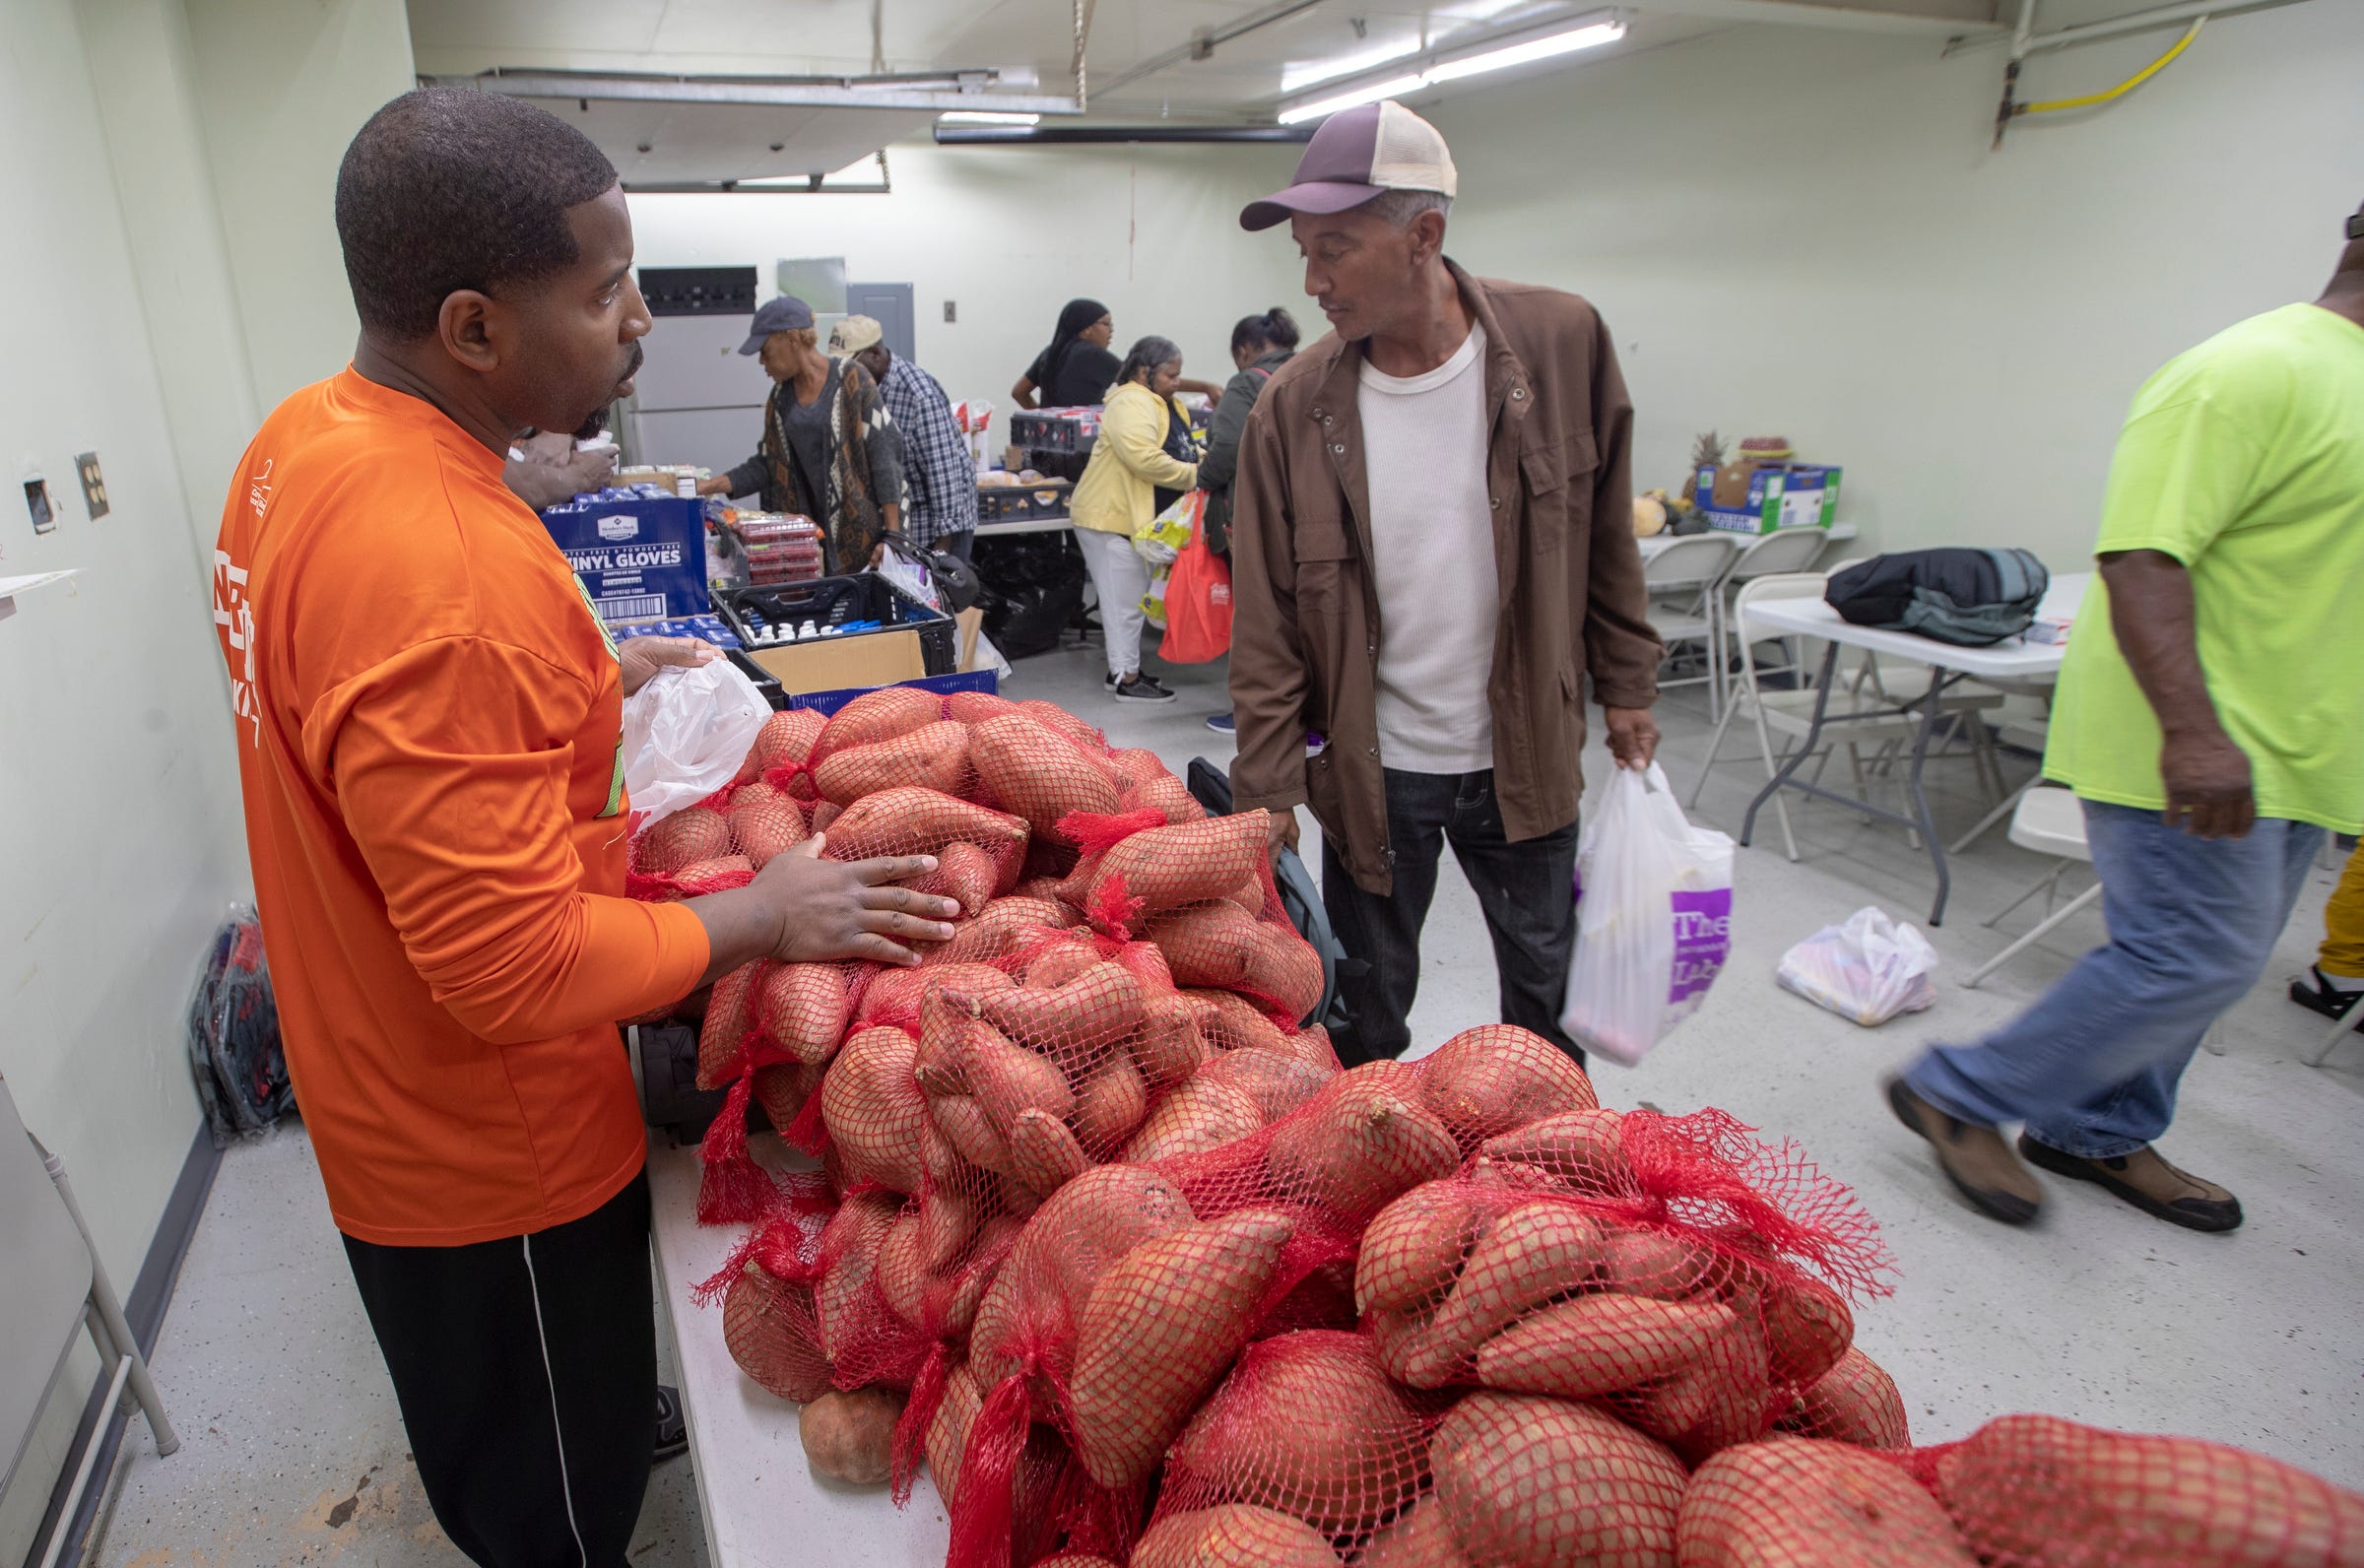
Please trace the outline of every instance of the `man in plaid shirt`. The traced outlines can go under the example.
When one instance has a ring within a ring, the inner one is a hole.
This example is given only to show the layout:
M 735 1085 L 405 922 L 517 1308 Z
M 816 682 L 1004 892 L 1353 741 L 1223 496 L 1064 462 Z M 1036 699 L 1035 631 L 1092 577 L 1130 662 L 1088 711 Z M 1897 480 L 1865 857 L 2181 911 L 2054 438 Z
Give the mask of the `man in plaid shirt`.
M 942 386 L 926 371 L 886 348 L 880 323 L 866 315 L 848 315 L 831 330 L 830 353 L 850 357 L 872 374 L 903 442 L 906 492 L 902 510 L 902 531 L 918 546 L 945 551 L 965 560 L 970 557 L 978 516 L 974 464 Z

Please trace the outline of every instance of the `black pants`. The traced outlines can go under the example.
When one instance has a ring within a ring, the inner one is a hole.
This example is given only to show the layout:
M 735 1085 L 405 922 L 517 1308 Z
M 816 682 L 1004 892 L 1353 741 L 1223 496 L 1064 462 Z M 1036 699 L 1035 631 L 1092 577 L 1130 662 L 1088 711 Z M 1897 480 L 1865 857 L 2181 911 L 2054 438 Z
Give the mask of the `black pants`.
M 1323 897 L 1334 934 L 1352 962 L 1339 984 L 1348 1023 L 1333 1040 L 1345 1065 L 1401 1056 L 1411 1042 L 1408 1020 L 1419 985 L 1419 938 L 1432 902 L 1442 847 L 1448 841 L 1478 900 L 1496 954 L 1502 1021 L 1532 1029 L 1582 1062 L 1585 1055 L 1557 1026 L 1576 931 L 1573 886 L 1578 831 L 1574 823 L 1538 839 L 1507 842 L 1490 770 L 1451 776 L 1388 770 L 1384 771 L 1390 841 L 1396 855 L 1392 896 L 1376 896 L 1359 888 L 1325 840 Z
M 395 1247 L 344 1238 L 351 1267 L 393 1381 L 413 1454 L 437 1521 L 462 1553 L 487 1568 L 623 1568 L 649 1475 L 655 1435 L 655 1351 L 648 1247 L 651 1197 L 645 1173 L 587 1216 L 529 1235 L 455 1247 Z

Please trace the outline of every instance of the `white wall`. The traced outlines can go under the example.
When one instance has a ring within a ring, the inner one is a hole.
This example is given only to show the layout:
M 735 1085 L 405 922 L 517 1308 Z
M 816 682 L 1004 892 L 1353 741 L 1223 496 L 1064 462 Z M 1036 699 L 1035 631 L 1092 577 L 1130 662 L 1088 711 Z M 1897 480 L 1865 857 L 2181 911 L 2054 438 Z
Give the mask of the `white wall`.
M 0 1071 L 28 1125 L 64 1158 L 112 1277 L 128 1290 L 200 1120 L 181 1045 L 181 1018 L 198 959 L 228 904 L 247 887 L 230 734 L 189 498 L 164 398 L 124 209 L 118 202 L 95 79 L 111 67 L 89 56 L 71 0 L 15 0 L 0 19 L 0 209 L 17 217 L 17 242 L 0 248 L 0 294 L 16 302 L 9 338 L 13 373 L 0 381 L 1 575 L 81 566 L 76 582 L 28 594 L 0 627 L 0 905 L 9 922 L 0 959 Z M 74 1357 L 15 1485 L 0 1503 L 0 1558 L 22 1557 L 97 1363 L 85 1348 Z M 89 449 L 101 458 L 113 511 L 92 522 L 74 482 L 73 455 Z M 53 534 L 33 535 L 16 486 L 33 471 L 48 479 L 61 520 Z M 186 308 L 219 315 L 227 301 L 196 294 Z M 135 213 L 145 226 L 172 213 Z
M 1448 248 L 1474 270 L 1580 290 L 1601 307 L 1615 333 L 1637 407 L 1637 488 L 1679 485 L 1694 431 L 1788 434 L 1806 457 L 1846 465 L 1844 514 L 1890 548 L 1954 542 L 2025 545 L 2067 569 L 2089 550 L 2115 431 L 2135 389 L 2160 362 L 2240 317 L 2318 294 L 2340 248 L 2340 220 L 2364 198 L 2364 3 L 2317 1 L 2212 22 L 2186 55 L 2131 98 L 2100 111 L 2019 120 L 2000 154 L 1987 151 L 2003 60 L 1993 50 L 1941 60 L 1936 45 L 1805 29 L 1747 28 L 1450 100 L 1427 111 L 1452 143 L 1463 183 Z M 2174 40 L 2167 31 L 2035 59 L 2021 98 L 2070 97 L 2118 82 Z M 2048 2 L 2047 27 L 2075 15 Z
M 333 223 L 335 174 L 351 137 L 383 102 L 415 87 L 405 0 L 185 0 L 199 104 L 234 274 L 256 403 L 266 412 L 295 389 L 338 372 L 349 359 L 359 332 Z
M 1182 344 L 1188 375 L 1220 383 L 1230 375 L 1229 331 L 1238 317 L 1277 304 L 1302 304 L 1293 250 L 1283 236 L 1244 234 L 1236 226 L 1239 207 L 1284 182 L 1299 150 L 1291 146 L 989 149 L 911 144 L 890 149 L 891 195 L 639 195 L 631 198 L 637 260 L 643 266 L 756 264 L 762 298 L 772 294 L 772 262 L 781 257 L 844 255 L 853 281 L 914 284 L 917 359 L 954 398 L 987 397 L 998 405 L 996 430 L 1005 430 L 1009 389 L 1049 340 L 1061 304 L 1078 294 L 1100 298 L 1112 308 L 1120 357 L 1135 337 L 1156 332 Z M 957 323 L 943 322 L 944 300 L 957 301 Z

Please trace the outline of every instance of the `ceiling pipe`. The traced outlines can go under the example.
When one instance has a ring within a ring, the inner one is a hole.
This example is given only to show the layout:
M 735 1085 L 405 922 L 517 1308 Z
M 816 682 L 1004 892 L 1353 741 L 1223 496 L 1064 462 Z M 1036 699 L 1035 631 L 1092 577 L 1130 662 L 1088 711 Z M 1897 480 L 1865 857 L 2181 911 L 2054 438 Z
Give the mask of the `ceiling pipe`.
M 1082 110 L 1067 98 L 987 93 L 985 88 L 1002 78 L 993 68 L 865 76 L 704 75 L 494 68 L 469 76 L 420 76 L 421 85 L 468 88 L 521 98 L 942 111 L 984 108 L 1073 117 Z
M 1105 95 L 1180 63 L 1210 58 L 1215 47 L 1315 8 L 1322 0 L 1281 0 L 1276 4 L 1231 23 L 1194 34 L 1190 41 L 1145 59 L 1124 72 L 1098 85 L 1098 91 Z
M 1309 140 L 1315 126 L 1188 126 L 1165 124 L 1133 127 L 1079 125 L 1011 127 L 937 124 L 934 134 L 935 143 L 946 146 L 1047 146 L 1062 145 L 1302 143 Z

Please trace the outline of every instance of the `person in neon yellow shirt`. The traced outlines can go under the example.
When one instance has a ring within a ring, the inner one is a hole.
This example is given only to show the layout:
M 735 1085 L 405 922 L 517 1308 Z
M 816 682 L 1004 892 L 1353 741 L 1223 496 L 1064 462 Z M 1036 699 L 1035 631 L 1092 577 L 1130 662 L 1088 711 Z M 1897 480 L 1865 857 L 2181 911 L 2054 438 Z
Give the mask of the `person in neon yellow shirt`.
M 2241 322 L 2168 363 L 2138 393 L 2115 453 L 2096 552 L 2100 570 L 2072 634 L 2053 713 L 2044 772 L 2079 795 L 2110 936 L 2025 1014 L 1972 1046 L 1935 1045 L 1887 1087 L 1892 1110 L 1934 1145 L 1942 1172 L 1983 1211 L 2021 1224 L 2039 1213 L 2044 1191 L 2023 1161 L 2101 1188 L 2155 1216 L 2201 1231 L 2232 1230 L 2243 1214 L 2231 1192 L 2169 1164 L 2151 1144 L 2172 1120 L 2179 1078 L 2209 1024 L 2258 981 L 2327 829 L 2353 834 L 2364 824 L 2364 213 L 2357 214 L 2332 283 L 2315 303 L 2292 304 Z M 2016 1156 L 1998 1129 L 2022 1122 Z

